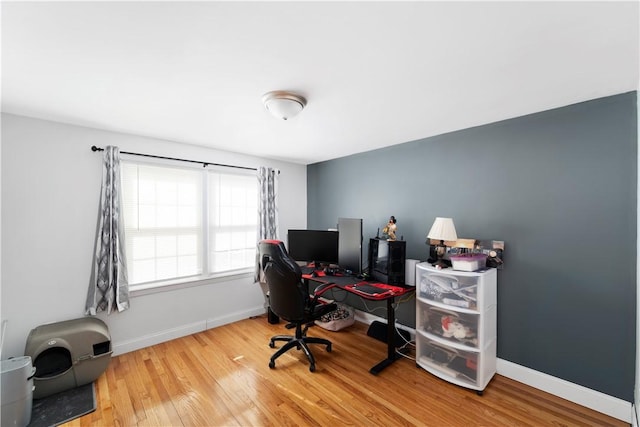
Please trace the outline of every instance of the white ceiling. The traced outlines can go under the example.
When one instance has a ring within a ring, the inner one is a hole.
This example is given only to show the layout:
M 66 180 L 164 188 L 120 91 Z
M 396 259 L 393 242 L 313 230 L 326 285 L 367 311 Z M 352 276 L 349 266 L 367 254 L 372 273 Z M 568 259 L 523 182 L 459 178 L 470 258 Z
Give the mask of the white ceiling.
M 2 4 L 2 110 L 9 113 L 211 147 L 294 162 L 308 164 L 614 94 L 638 89 L 638 2 L 360 2 L 259 2 L 23 2 Z M 301 114 L 288 121 L 278 121 L 263 108 L 261 96 L 271 90 L 294 90 L 307 98 L 309 104 Z

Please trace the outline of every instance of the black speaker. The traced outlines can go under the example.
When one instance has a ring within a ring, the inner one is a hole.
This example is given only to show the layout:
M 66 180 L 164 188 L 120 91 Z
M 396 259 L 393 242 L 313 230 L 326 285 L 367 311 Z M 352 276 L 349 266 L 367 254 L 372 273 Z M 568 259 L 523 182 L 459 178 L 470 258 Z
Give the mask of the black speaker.
M 387 343 L 387 324 L 377 321 L 371 323 L 367 332 L 367 335 L 385 343 Z M 395 328 L 395 347 L 400 347 L 404 345 L 411 340 L 410 334 L 406 331 L 402 329 Z

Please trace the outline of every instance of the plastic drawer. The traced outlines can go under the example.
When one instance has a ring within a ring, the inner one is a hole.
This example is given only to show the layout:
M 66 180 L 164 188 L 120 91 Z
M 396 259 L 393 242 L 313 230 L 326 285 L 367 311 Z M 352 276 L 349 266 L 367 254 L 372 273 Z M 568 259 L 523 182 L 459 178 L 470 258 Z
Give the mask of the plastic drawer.
M 418 276 L 417 281 L 419 288 L 419 296 L 425 299 L 456 307 L 473 309 L 477 308 L 478 300 L 478 285 L 480 278 L 478 275 L 452 275 L 441 273 L 433 273 L 418 269 L 417 272 Z
M 443 345 L 426 338 L 420 341 L 418 352 L 418 364 L 429 371 L 448 380 L 454 380 L 458 383 L 472 388 L 479 388 L 479 383 L 478 366 L 480 366 L 481 360 L 481 355 L 477 352 L 466 351 Z
M 423 325 L 419 325 L 426 332 L 448 340 L 457 343 L 474 348 L 478 348 L 478 336 L 479 314 L 475 313 L 464 313 L 423 303 L 418 306 L 421 311 L 420 316 Z

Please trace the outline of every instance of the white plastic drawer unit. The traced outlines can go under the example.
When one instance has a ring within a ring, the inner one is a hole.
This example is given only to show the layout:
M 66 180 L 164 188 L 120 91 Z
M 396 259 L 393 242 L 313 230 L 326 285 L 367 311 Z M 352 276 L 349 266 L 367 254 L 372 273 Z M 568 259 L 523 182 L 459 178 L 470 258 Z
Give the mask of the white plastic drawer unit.
M 476 390 L 480 395 L 496 371 L 497 317 L 497 274 L 495 269 L 473 272 L 436 269 L 427 263 L 419 263 L 416 267 L 416 283 L 418 287 L 418 294 L 416 300 L 416 364 L 436 376 L 452 383 Z

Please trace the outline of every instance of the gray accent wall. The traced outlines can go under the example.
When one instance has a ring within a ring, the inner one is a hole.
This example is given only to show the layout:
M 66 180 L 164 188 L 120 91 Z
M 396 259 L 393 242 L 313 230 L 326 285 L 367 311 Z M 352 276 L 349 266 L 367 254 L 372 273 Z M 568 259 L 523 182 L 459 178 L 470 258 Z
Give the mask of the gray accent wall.
M 365 264 L 368 242 L 393 214 L 397 219 L 398 235 L 407 240 L 407 257 L 424 260 L 429 256 L 425 238 L 436 216 L 453 217 L 459 238 L 505 241 L 505 267 L 498 274 L 498 357 L 633 403 L 635 373 L 636 319 L 637 92 L 630 92 L 367 152 L 311 165 L 307 167 L 308 229 L 334 228 L 339 217 L 363 218 L 363 248 Z M 415 300 L 400 304 L 397 315 L 401 323 L 415 328 Z M 347 301 L 363 309 L 361 301 Z

